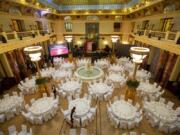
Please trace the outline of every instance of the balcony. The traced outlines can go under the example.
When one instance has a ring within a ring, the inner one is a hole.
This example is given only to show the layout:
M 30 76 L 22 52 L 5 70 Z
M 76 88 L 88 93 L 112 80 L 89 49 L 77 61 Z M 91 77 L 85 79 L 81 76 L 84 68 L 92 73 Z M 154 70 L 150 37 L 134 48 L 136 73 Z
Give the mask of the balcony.
M 177 41 L 180 36 L 180 31 L 176 32 L 169 32 L 171 31 L 164 32 L 158 31 L 144 30 L 138 30 L 137 33 L 131 33 L 131 37 L 132 35 L 136 41 L 139 41 L 155 47 L 168 51 L 172 53 L 174 53 L 178 55 L 180 55 L 180 45 L 175 43 L 177 42 Z
M 47 31 L 31 30 L 33 31 L 17 32 L 10 32 L 8 33 L 4 32 L 0 33 L 1 36 L 3 36 L 4 40 L 5 43 L 2 42 L 4 41 L 0 41 L 0 54 L 3 53 L 19 48 L 20 48 L 34 44 L 48 40 L 52 37 L 56 36 L 55 35 L 54 33 L 48 33 Z

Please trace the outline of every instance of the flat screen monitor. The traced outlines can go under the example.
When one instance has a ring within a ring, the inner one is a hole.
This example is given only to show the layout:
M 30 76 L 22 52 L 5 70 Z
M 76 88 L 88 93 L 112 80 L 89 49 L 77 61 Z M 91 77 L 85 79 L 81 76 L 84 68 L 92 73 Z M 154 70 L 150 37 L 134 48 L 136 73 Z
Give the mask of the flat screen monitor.
M 66 44 L 52 44 L 54 45 L 50 45 L 49 48 L 50 55 L 53 57 L 54 56 L 59 56 L 68 54 L 68 48 Z

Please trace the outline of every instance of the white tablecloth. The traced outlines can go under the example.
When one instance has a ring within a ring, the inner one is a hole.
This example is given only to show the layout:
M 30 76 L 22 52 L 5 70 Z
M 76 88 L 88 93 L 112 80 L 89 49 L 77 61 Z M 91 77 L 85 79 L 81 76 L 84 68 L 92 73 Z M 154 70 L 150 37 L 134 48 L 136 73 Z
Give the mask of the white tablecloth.
M 103 60 L 99 60 L 95 61 L 95 63 L 94 64 L 98 67 L 103 68 L 107 68 L 109 65 L 109 61 L 107 60 L 101 59 Z
M 89 63 L 90 63 L 90 59 L 78 59 L 76 62 L 78 67 L 85 66 Z
M 50 111 L 51 111 L 51 110 L 53 107 L 55 103 L 55 100 L 51 97 L 44 97 L 42 98 L 41 98 L 37 100 L 32 104 L 30 108 L 30 112 L 34 115 L 41 115 Z
M 124 80 L 125 78 L 120 74 L 111 74 L 108 76 L 108 80 L 112 81 L 113 82 L 120 82 Z
M 71 71 L 63 70 L 57 70 L 52 74 L 53 78 L 58 78 L 71 77 L 72 73 Z
M 62 90 L 69 93 L 70 92 L 74 92 L 80 89 L 81 89 L 81 83 L 80 83 L 77 81 L 68 81 L 64 83 L 63 83 L 61 87 Z
M 119 119 L 130 120 L 135 118 L 136 116 L 136 108 L 129 103 L 123 100 L 120 100 L 116 101 L 111 105 L 112 111 L 113 114 Z
M 91 85 L 90 84 L 90 89 L 94 94 L 98 94 L 103 95 L 110 91 L 112 91 L 112 87 L 108 85 L 105 83 L 96 83 Z
M 69 106 L 69 110 L 70 110 L 74 107 L 76 107 L 75 111 L 75 115 L 76 117 L 80 117 L 85 115 L 89 112 L 90 108 L 90 105 L 89 100 L 88 100 L 85 98 L 80 98 L 70 101 Z
M 150 78 L 151 77 L 150 73 L 145 72 L 147 71 L 141 70 L 137 70 L 136 74 L 136 78 L 139 79 L 144 79 L 145 80 Z M 130 72 L 131 77 L 133 73 L 134 72 Z
M 156 87 L 157 86 L 155 86 L 152 84 L 144 82 L 140 82 L 140 84 L 137 89 L 138 90 L 145 92 L 147 94 L 153 94 L 159 91 Z
M 73 69 L 74 68 L 74 64 L 69 62 L 66 62 L 64 63 L 60 66 L 64 69 L 68 70 L 69 69 Z
M 53 68 L 45 68 L 47 69 L 42 69 L 40 72 L 42 77 L 51 77 L 52 75 L 55 71 L 55 69 Z
M 164 122 L 168 122 L 170 123 L 175 121 L 176 119 L 177 121 L 177 116 L 174 110 L 171 109 L 166 106 L 166 104 L 160 102 L 152 101 L 151 102 L 147 102 L 146 107 L 149 112 L 154 116 L 160 120 L 162 120 Z
M 124 72 L 124 67 L 119 65 L 112 65 L 109 67 L 109 71 L 116 72 Z
M 133 71 L 134 67 L 134 64 L 132 62 L 128 62 L 124 64 L 125 70 L 128 71 Z
M 36 87 L 35 79 L 30 79 L 22 83 L 22 86 L 26 89 L 31 89 L 35 87 Z
M 126 63 L 130 62 L 130 59 L 127 57 L 122 57 L 118 59 L 117 58 L 117 63 L 121 65 L 125 65 Z
M 23 98 L 19 96 L 9 96 L 9 97 L 1 99 L 0 102 L 0 113 L 4 113 L 10 111 L 12 109 L 17 107 L 21 105 L 23 101 Z

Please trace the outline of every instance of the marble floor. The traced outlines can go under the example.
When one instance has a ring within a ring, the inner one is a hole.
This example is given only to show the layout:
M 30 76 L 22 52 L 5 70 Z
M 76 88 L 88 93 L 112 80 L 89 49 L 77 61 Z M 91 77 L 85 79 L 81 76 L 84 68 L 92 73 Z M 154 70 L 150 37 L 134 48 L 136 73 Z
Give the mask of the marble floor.
M 64 121 L 63 115 L 60 110 L 59 110 L 57 115 L 51 120 L 47 122 L 42 125 L 33 125 L 26 121 L 24 117 L 21 115 L 15 117 L 10 120 L 5 122 L 6 123 L 0 123 L 0 130 L 1 130 L 6 134 L 4 135 L 8 134 L 7 128 L 11 125 L 16 125 L 17 129 L 20 130 L 21 126 L 21 124 L 26 124 L 27 126 L 32 128 L 33 132 L 34 135 L 68 135 L 69 133 L 70 126 Z M 94 120 L 89 126 L 85 127 L 88 131 L 88 135 L 120 135 L 125 132 L 128 132 L 128 130 L 117 129 L 112 126 L 111 125 L 106 112 L 106 103 L 107 102 L 103 101 L 100 106 L 101 110 L 101 114 L 98 108 L 97 113 L 97 114 Z M 164 135 L 166 134 L 161 132 L 156 128 L 152 128 L 149 124 L 148 122 L 144 117 L 139 127 L 132 130 L 132 131 L 136 131 L 139 135 L 141 133 L 145 133 L 148 135 Z M 175 103 L 175 107 L 180 106 L 180 101 L 173 95 L 167 90 L 166 91 L 163 95 L 166 99 L 171 101 Z M 113 93 L 113 96 L 120 96 L 120 95 L 125 93 L 125 87 L 121 88 L 116 88 Z M 34 97 L 34 98 L 38 98 L 41 94 L 37 93 L 33 95 L 29 95 L 25 96 L 25 103 L 29 103 L 30 99 Z M 67 107 L 67 101 L 61 97 L 60 98 L 60 106 L 58 107 L 63 107 L 61 108 L 66 109 Z M 87 93 L 87 88 L 86 83 L 83 83 L 83 87 L 82 89 L 81 95 L 82 97 L 84 93 Z M 10 90 L 6 92 L 11 93 L 14 89 L 14 91 L 18 91 L 16 87 L 15 87 Z M 93 100 L 93 106 L 97 106 L 97 102 Z M 136 101 L 141 103 L 141 99 L 137 98 L 136 96 Z M 176 132 L 171 134 L 172 135 L 178 135 L 180 134 Z M 79 134 L 80 130 L 81 129 L 77 129 L 77 135 Z M 101 118 L 101 123 L 100 121 Z

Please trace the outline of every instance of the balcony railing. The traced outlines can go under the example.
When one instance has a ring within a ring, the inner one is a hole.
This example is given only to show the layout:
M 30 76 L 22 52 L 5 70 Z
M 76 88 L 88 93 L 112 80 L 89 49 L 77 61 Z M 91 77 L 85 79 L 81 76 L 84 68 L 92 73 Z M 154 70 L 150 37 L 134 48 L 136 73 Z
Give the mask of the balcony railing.
M 1 38 L 0 39 L 0 43 L 7 43 L 8 41 L 15 40 L 23 40 L 25 38 L 29 38 L 27 37 L 31 38 L 35 38 L 37 36 L 41 36 L 39 35 L 43 36 L 47 34 L 51 34 L 47 31 L 45 30 L 30 30 L 32 31 L 17 32 L 16 31 L 12 32 L 1 32 L 0 34 Z
M 159 31 L 145 30 L 139 30 L 135 33 L 133 34 L 138 34 L 140 36 L 146 36 L 150 38 L 156 38 L 158 40 L 167 40 L 172 41 L 176 43 L 176 42 L 180 36 L 180 31 L 176 32 L 171 32 L 169 31 L 165 32 Z

